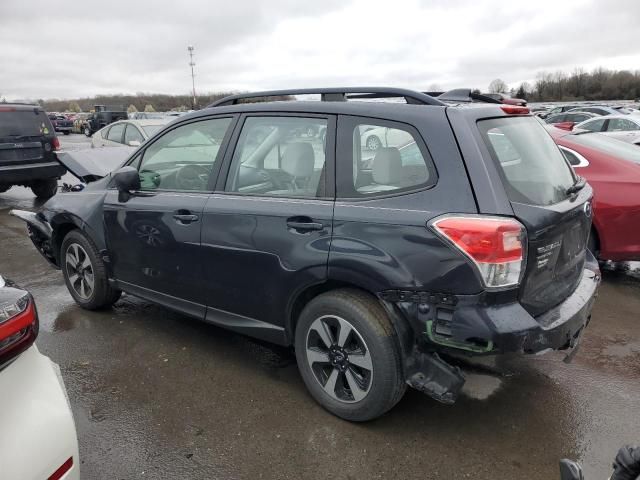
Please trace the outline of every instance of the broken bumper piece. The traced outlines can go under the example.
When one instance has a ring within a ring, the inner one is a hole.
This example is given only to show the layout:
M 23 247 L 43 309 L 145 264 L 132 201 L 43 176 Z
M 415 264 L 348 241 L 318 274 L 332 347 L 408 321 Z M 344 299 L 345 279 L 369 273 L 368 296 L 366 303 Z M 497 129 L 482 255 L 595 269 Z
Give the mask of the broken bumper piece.
M 56 262 L 51 243 L 53 230 L 50 224 L 40 215 L 36 213 L 22 210 L 11 210 L 9 214 L 16 217 L 26 222 L 28 230 L 29 236 L 35 246 L 45 259 L 51 263 L 54 267 L 59 268 Z

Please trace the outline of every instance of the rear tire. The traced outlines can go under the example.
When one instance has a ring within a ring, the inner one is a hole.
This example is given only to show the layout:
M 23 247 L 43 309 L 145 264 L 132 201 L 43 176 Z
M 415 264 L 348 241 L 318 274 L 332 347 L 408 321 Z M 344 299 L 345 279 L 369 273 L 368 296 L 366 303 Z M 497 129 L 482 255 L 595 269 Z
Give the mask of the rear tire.
M 352 421 L 365 421 L 377 418 L 392 408 L 402 397 L 407 387 L 403 379 L 400 353 L 395 332 L 383 308 L 374 297 L 357 290 L 344 289 L 325 293 L 312 300 L 302 311 L 296 328 L 295 347 L 298 366 L 304 382 L 314 399 L 324 408 L 338 417 Z
M 93 242 L 86 236 L 78 230 L 71 230 L 63 240 L 60 252 L 60 264 L 67 287 L 75 302 L 83 308 L 89 310 L 96 310 L 110 307 L 121 297 L 121 291 L 114 288 L 109 284 L 106 268 Z
M 372 135 L 366 139 L 366 148 L 371 151 L 375 151 L 379 149 L 382 145 L 382 143 L 380 139 L 375 135 Z
M 31 189 L 38 199 L 46 199 L 50 198 L 56 194 L 58 186 L 58 182 L 56 178 L 52 178 L 48 179 L 40 180 L 33 182 L 30 186 Z
M 91 137 L 91 131 L 89 127 L 84 127 L 83 132 L 87 137 Z

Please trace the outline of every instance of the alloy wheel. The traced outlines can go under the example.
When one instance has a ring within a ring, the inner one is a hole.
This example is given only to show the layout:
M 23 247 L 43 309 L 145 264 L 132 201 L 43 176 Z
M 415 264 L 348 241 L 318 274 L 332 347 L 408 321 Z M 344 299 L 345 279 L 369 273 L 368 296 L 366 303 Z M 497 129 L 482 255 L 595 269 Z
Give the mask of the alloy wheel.
M 306 344 L 306 355 L 308 363 L 316 379 L 326 393 L 332 398 L 341 402 L 352 403 L 363 400 L 370 391 L 373 378 L 373 365 L 370 352 L 363 338 L 353 325 L 341 317 L 329 315 L 316 319 L 311 325 L 307 333 Z
M 89 257 L 85 249 L 80 245 L 76 243 L 71 243 L 67 249 L 65 257 L 65 266 L 69 283 L 77 295 L 86 300 L 92 296 L 95 282 L 93 266 Z

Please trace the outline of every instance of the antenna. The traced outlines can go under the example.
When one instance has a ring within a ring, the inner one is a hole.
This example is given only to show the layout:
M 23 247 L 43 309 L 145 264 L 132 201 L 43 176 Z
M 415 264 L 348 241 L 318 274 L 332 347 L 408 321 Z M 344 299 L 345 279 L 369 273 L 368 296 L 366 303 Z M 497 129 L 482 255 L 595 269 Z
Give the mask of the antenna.
M 196 64 L 195 65 L 194 58 L 194 46 L 190 44 L 187 48 L 190 58 L 189 66 L 191 67 L 192 85 L 192 93 L 193 97 L 192 102 L 192 107 L 195 111 L 197 105 L 196 101 L 195 80 L 194 68 Z

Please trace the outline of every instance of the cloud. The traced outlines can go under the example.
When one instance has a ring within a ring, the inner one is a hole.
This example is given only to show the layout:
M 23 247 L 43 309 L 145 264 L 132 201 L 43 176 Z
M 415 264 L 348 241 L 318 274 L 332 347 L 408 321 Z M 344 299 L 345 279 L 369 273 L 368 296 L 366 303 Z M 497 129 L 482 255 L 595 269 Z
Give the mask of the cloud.
M 525 80 L 531 81 L 540 70 L 570 70 L 577 66 L 635 69 L 640 65 L 634 21 L 640 15 L 640 2 L 633 0 L 579 0 L 519 2 L 455 0 L 449 1 L 408 0 L 394 3 L 380 0 L 326 0 L 322 2 L 302 2 L 295 0 L 217 2 L 194 0 L 184 2 L 117 0 L 82 9 L 77 3 L 61 2 L 56 5 L 38 0 L 4 0 L 0 25 L 0 63 L 0 94 L 9 98 L 67 98 L 107 93 L 134 93 L 139 92 L 188 93 L 191 83 L 186 45 L 196 46 L 196 89 L 202 92 L 225 90 L 347 85 L 395 85 L 423 89 L 434 83 L 449 89 L 460 86 L 484 88 L 496 76 L 513 85 Z

